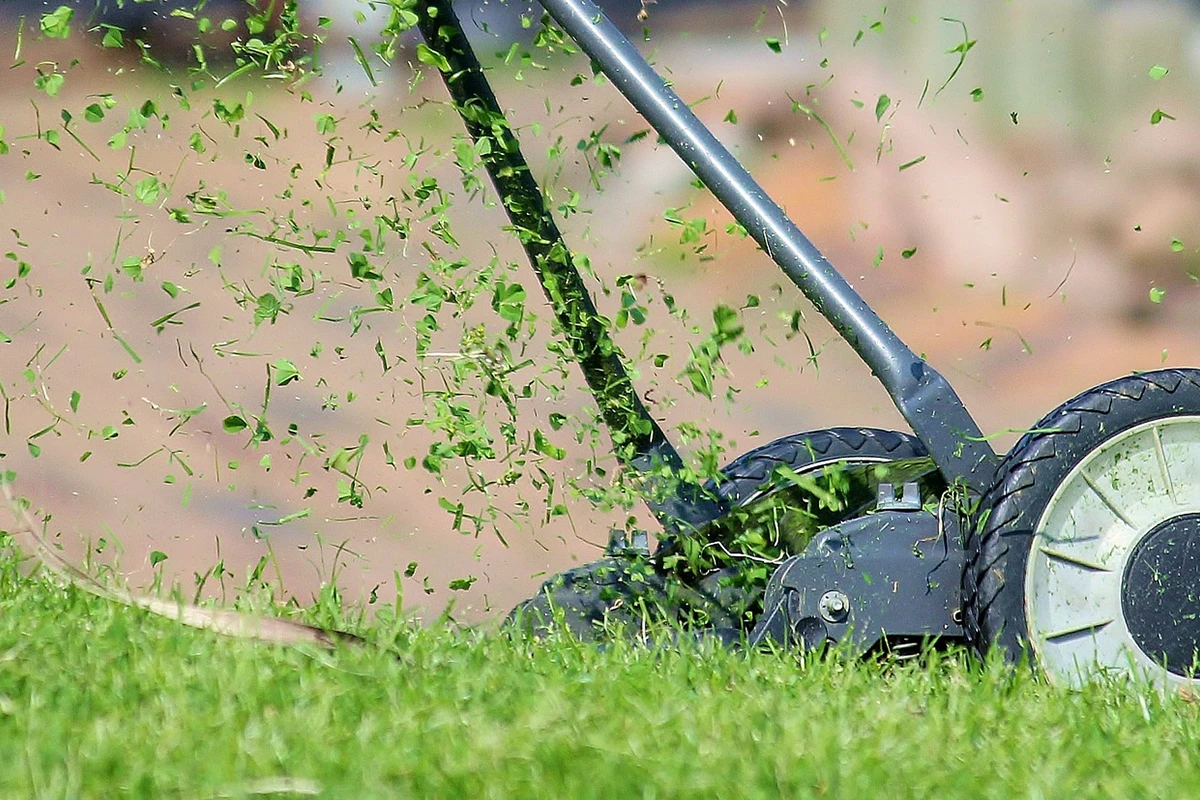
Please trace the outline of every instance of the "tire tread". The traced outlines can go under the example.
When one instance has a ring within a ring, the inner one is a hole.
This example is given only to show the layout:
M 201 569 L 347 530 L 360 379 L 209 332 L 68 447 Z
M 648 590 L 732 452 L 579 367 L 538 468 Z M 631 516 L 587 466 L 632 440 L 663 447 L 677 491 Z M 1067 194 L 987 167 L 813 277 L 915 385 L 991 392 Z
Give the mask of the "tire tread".
M 1023 613 L 1019 620 L 1013 610 L 1015 590 L 1006 576 L 1008 563 L 1012 554 L 1011 537 L 1022 534 L 1021 522 L 1032 525 L 1037 521 L 1023 519 L 1035 511 L 1040 515 L 1035 495 L 1045 490 L 1053 472 L 1067 473 L 1051 461 L 1080 460 L 1078 437 L 1085 432 L 1100 431 L 1102 441 L 1142 421 L 1137 406 L 1147 400 L 1147 392 L 1158 391 L 1173 396 L 1165 417 L 1187 412 L 1200 413 L 1200 371 L 1192 369 L 1169 369 L 1127 376 L 1081 393 L 1049 413 L 1015 445 L 1000 463 L 994 482 L 981 499 L 976 524 L 968 527 L 962 589 L 965 633 L 978 653 L 999 645 L 1010 660 L 1018 660 L 1026 649 Z M 1190 395 L 1186 403 L 1174 398 L 1183 389 Z

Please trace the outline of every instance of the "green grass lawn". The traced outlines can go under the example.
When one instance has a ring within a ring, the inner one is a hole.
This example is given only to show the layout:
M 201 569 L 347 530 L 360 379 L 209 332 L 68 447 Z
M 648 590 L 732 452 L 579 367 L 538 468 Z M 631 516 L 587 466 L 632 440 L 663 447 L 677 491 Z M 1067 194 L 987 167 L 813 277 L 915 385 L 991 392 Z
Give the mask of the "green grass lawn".
M 358 626 L 372 646 L 300 649 L 219 638 L 20 573 L 15 559 L 0 559 L 0 797 L 231 797 L 316 794 L 325 797 L 835 797 L 1044 798 L 1194 796 L 1200 764 L 1200 705 L 1111 686 L 1076 692 L 1056 689 L 993 665 L 980 667 L 960 658 L 941 658 L 923 669 L 827 661 L 801 665 L 794 656 L 699 649 L 653 650 L 617 645 L 603 652 L 566 641 L 539 644 L 462 631 L 416 629 L 384 613 L 370 627 Z

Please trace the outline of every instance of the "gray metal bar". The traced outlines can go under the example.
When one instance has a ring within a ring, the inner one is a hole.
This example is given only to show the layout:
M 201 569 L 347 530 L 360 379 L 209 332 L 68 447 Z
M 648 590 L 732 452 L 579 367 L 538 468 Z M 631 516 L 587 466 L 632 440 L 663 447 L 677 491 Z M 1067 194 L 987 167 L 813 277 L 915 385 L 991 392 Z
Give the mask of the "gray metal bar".
M 527 162 L 449 0 L 424 0 L 419 9 L 418 26 L 427 45 L 445 59 L 447 68 L 439 72 L 472 140 L 488 144 L 482 160 L 562 330 L 562 335 L 579 365 L 611 435 L 616 456 L 622 464 L 646 475 L 642 488 L 643 498 L 668 535 L 706 523 L 725 512 L 722 503 L 701 487 L 681 478 L 683 461 L 639 396 L 625 367 L 624 356 L 598 312 Z
M 982 491 L 991 483 L 997 459 L 973 419 L 946 379 L 926 364 L 887 326 L 709 130 L 700 121 L 591 0 L 540 0 L 543 6 L 601 68 L 612 83 L 646 119 L 857 352 L 883 384 L 946 477 Z

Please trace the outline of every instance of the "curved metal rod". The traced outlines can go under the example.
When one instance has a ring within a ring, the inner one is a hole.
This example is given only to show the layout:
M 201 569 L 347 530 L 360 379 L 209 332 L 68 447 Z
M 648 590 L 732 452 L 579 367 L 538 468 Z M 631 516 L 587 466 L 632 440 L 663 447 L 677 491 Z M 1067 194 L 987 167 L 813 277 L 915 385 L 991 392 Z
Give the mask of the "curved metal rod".
M 599 66 L 614 85 L 664 139 L 871 368 L 949 481 L 958 481 L 981 492 L 990 486 L 998 459 L 948 381 L 914 353 L 869 306 L 669 86 L 591 0 L 540 0 L 541 4 Z

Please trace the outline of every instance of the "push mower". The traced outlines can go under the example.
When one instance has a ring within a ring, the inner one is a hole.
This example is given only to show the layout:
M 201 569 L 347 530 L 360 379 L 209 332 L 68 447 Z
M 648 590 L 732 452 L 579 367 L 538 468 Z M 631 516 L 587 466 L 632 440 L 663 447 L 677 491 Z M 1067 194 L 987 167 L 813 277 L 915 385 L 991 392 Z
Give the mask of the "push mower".
M 645 500 L 663 530 L 653 554 L 640 542 L 614 544 L 606 558 L 553 579 L 515 615 L 543 620 L 556 614 L 584 637 L 611 611 L 644 603 L 686 601 L 705 610 L 709 632 L 735 641 L 817 649 L 835 642 L 855 654 L 937 640 L 963 642 L 981 652 L 997 647 L 1013 662 L 1026 660 L 1050 679 L 1074 684 L 1098 672 L 1137 675 L 1175 689 L 1192 683 L 1200 644 L 1200 370 L 1174 369 L 1135 374 L 1092 388 L 1047 414 L 1002 458 L 995 453 L 948 381 L 896 336 L 590 0 L 540 0 L 546 10 L 855 350 L 884 386 L 914 433 L 844 427 L 798 434 L 773 441 L 732 461 L 716 482 L 688 480 L 679 455 L 643 403 L 576 267 L 449 1 L 421 0 L 419 25 L 453 100 L 479 152 L 605 421 L 623 467 L 641 474 Z M 800 544 L 774 570 L 760 596 L 751 597 L 718 574 L 688 584 L 670 580 L 668 564 L 687 537 L 718 537 L 732 525 L 789 525 L 787 511 L 799 509 Z M 814 502 L 814 478 L 840 474 L 843 503 Z

